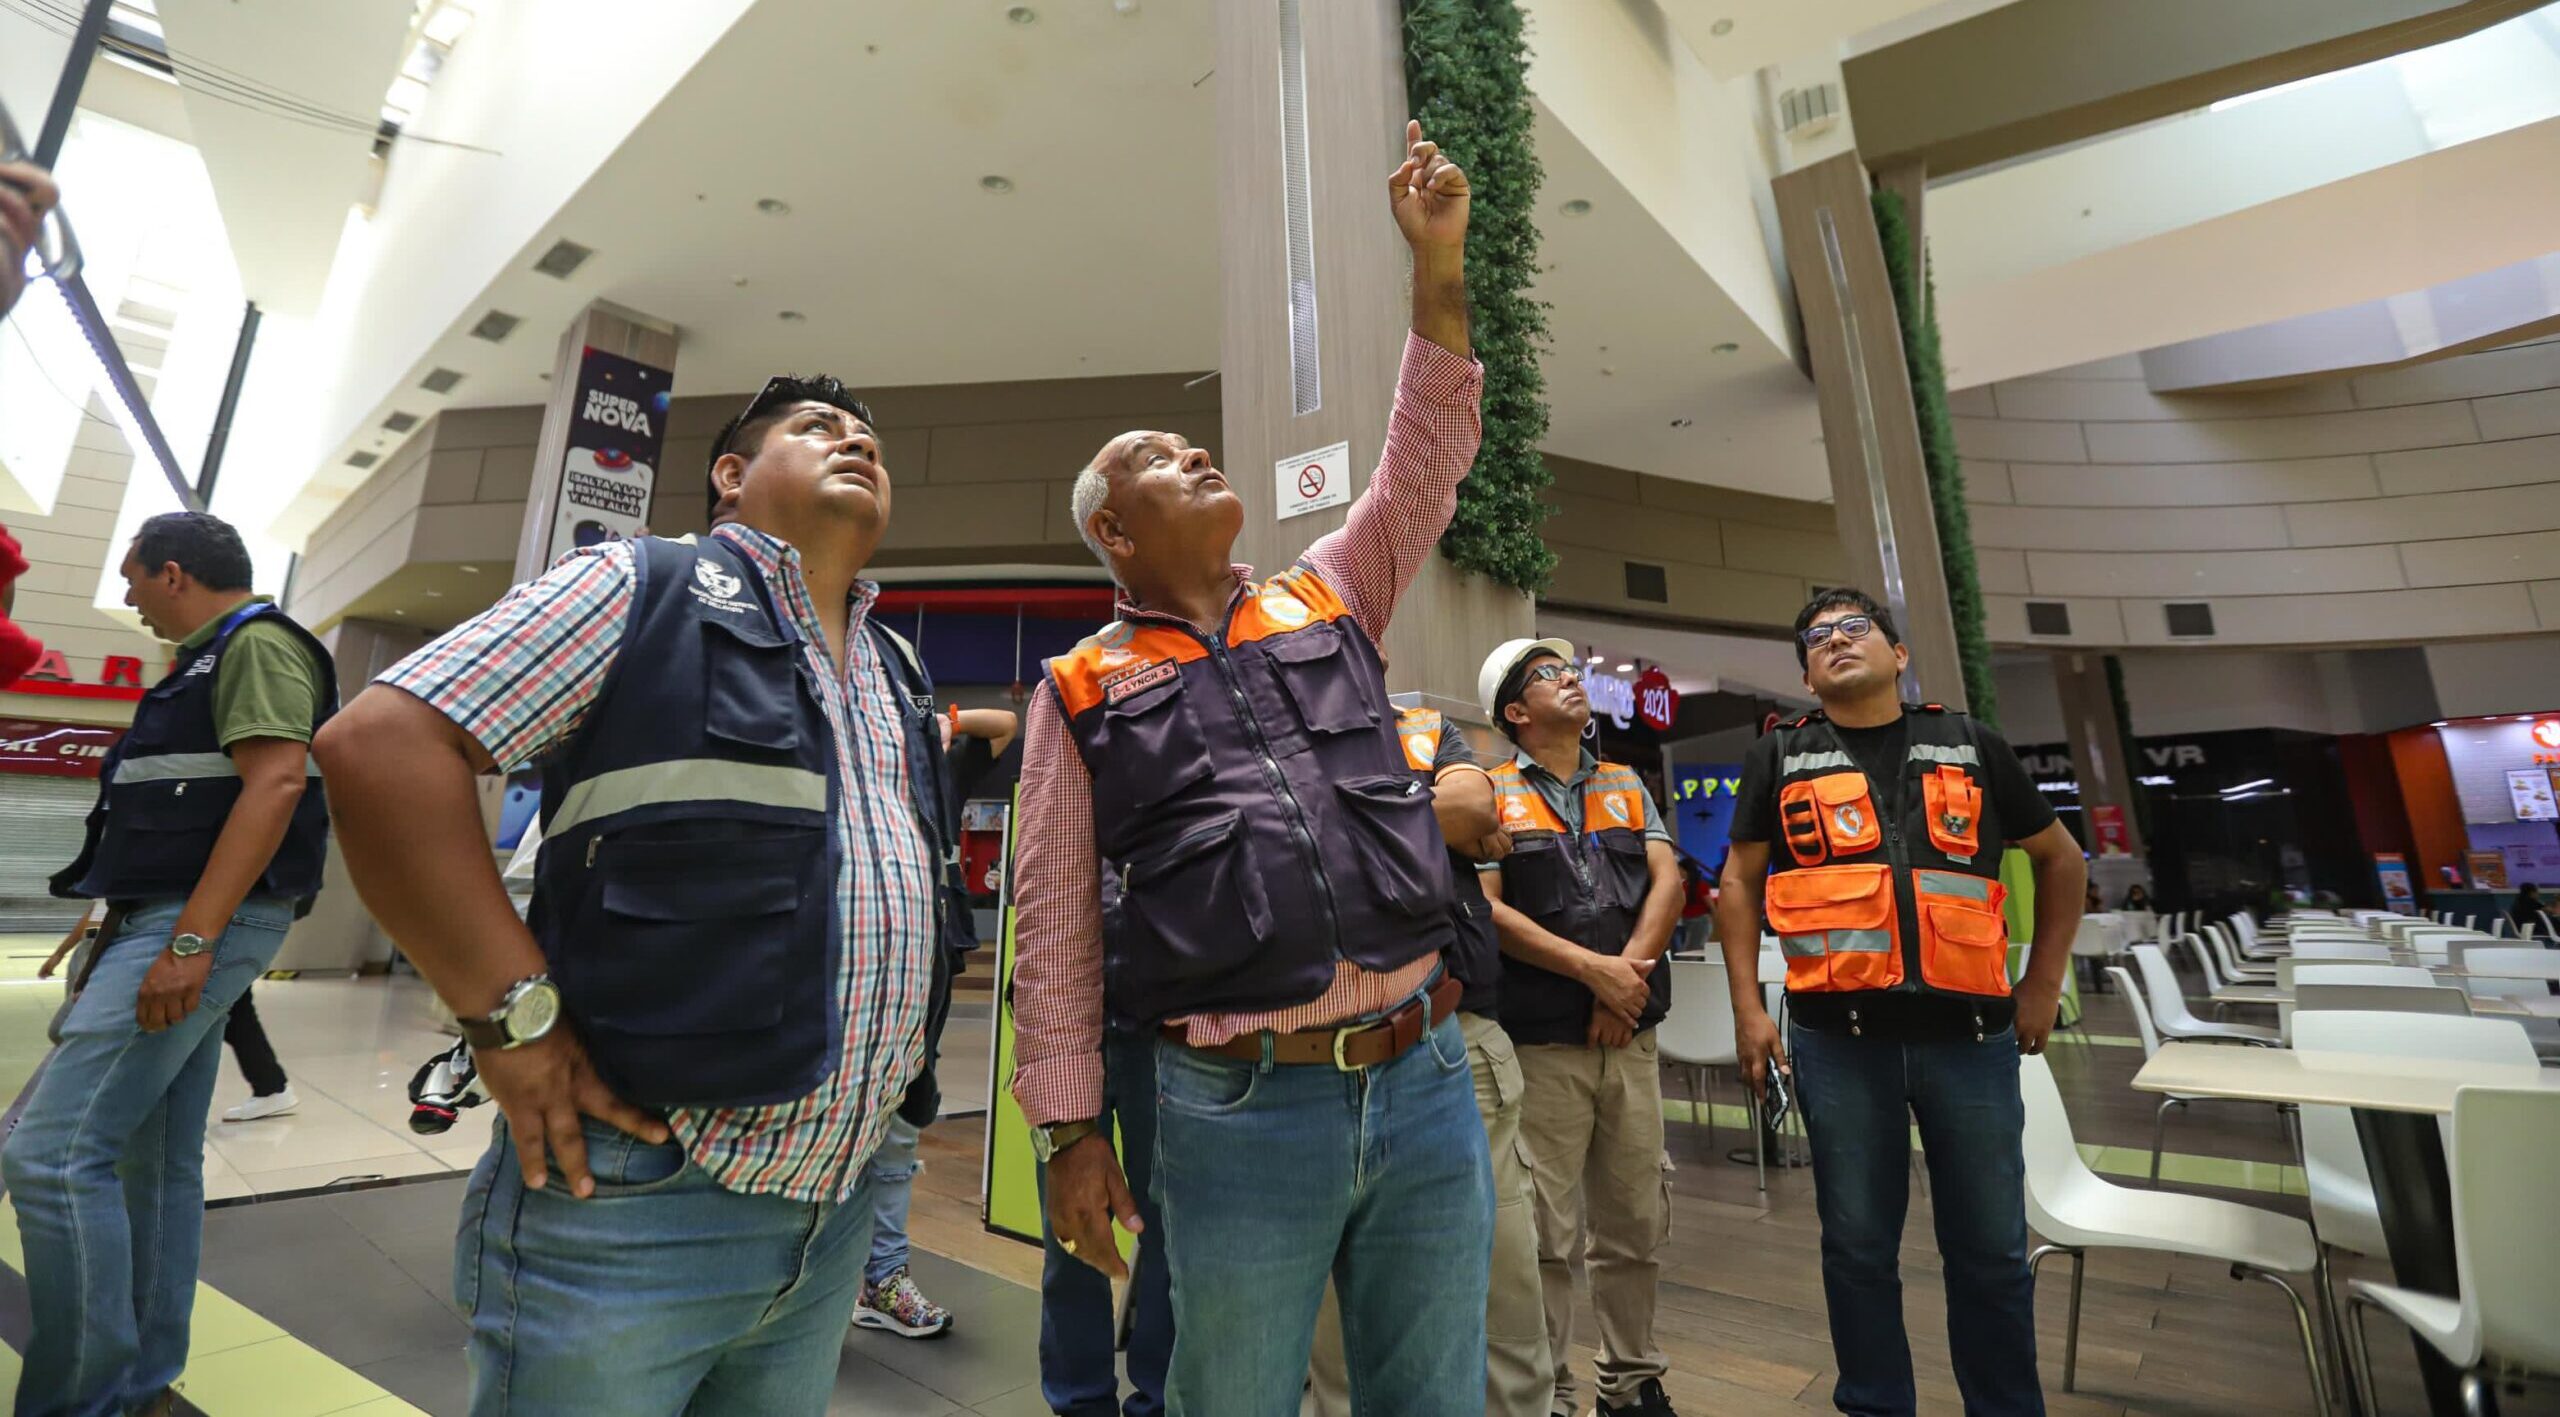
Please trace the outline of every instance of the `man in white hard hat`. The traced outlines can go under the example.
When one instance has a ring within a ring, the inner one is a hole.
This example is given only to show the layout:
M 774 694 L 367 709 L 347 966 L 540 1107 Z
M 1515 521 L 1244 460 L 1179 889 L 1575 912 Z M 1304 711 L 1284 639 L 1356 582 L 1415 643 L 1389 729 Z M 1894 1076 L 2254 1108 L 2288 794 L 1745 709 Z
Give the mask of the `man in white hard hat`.
M 1573 1412 L 1571 1257 L 1585 1246 L 1599 1337 L 1597 1417 L 1673 1417 L 1662 1379 L 1669 1366 L 1654 1334 L 1660 1251 L 1670 1229 L 1656 1027 L 1669 1008 L 1669 976 L 1657 963 L 1669 945 L 1684 893 L 1676 853 L 1652 799 L 1631 767 L 1602 761 L 1583 742 L 1592 711 L 1568 641 L 1516 639 L 1496 647 L 1479 673 L 1479 702 L 1519 751 L 1492 771 L 1499 816 L 1513 849 L 1481 873 L 1504 960 L 1498 1019 L 1516 1047 L 1524 1087 L 1520 1133 L 1530 1155 L 1547 1335 L 1554 1368 L 1554 1412 Z

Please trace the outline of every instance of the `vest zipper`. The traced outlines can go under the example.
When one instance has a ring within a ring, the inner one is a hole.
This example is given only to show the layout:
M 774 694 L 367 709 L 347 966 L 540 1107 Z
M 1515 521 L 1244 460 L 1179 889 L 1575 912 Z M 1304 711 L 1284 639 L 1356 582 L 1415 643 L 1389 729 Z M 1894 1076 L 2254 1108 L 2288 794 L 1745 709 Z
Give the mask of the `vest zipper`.
M 1211 640 L 1191 631 L 1208 648 L 1233 701 L 1237 717 L 1253 743 L 1267 781 L 1286 810 L 1287 825 L 1293 843 L 1314 882 L 1334 960 L 1344 958 L 1336 902 L 1320 862 L 1302 806 L 1277 763 L 1249 703 L 1236 679 L 1233 661 L 1222 641 Z

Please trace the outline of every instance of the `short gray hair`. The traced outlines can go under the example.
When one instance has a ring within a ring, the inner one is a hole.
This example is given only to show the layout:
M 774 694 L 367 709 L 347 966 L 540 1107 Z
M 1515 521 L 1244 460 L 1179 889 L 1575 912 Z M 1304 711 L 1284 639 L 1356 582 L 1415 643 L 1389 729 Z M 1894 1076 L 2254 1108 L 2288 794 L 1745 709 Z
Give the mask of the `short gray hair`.
M 1108 478 L 1101 465 L 1103 454 L 1099 454 L 1075 476 L 1070 497 L 1071 515 L 1080 538 L 1107 570 L 1112 564 L 1108 552 L 1096 539 L 1090 525 L 1092 516 L 1105 504 L 1109 489 Z

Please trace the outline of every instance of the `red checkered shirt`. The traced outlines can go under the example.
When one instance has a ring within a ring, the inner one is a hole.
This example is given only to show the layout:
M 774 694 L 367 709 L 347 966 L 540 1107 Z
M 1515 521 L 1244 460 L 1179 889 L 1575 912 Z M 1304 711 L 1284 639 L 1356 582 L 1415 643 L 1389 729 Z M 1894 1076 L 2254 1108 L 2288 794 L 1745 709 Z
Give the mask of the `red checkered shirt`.
M 1102 1107 L 1103 961 L 1099 876 L 1089 771 L 1069 736 L 1052 684 L 1045 677 L 1029 707 L 1020 789 L 1016 891 L 1018 954 L 1012 984 L 1017 1031 L 1012 1091 L 1032 1126 L 1095 1117 Z M 1382 637 L 1396 603 L 1446 528 L 1480 440 L 1481 366 L 1416 335 L 1408 336 L 1383 456 L 1369 486 L 1351 506 L 1344 526 L 1318 540 L 1301 559 L 1337 590 L 1366 634 Z M 1334 983 L 1314 1001 L 1272 1013 L 1195 1015 L 1183 1023 L 1193 1045 L 1214 1045 L 1250 1031 L 1310 1028 L 1384 1011 L 1420 990 L 1440 961 L 1428 956 L 1394 971 L 1372 972 L 1338 961 Z M 1252 568 L 1238 565 L 1238 594 L 1252 579 Z

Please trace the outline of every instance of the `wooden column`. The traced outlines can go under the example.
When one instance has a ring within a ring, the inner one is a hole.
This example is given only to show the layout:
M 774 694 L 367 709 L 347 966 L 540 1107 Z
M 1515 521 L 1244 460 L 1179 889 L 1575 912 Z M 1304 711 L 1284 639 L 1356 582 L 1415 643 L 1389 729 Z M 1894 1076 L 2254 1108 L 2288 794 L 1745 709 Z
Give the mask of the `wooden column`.
M 1382 449 L 1410 315 L 1410 257 L 1389 209 L 1385 179 L 1401 159 L 1406 117 L 1400 6 L 1393 0 L 1227 0 L 1216 7 L 1220 237 L 1222 266 L 1221 441 L 1218 456 L 1247 510 L 1236 556 L 1266 575 L 1281 569 L 1346 515 L 1339 507 L 1279 521 L 1275 462 L 1346 441 L 1354 496 L 1365 487 Z M 1424 691 L 1443 711 L 1475 720 L 1475 671 L 1495 642 L 1531 632 L 1535 611 L 1529 597 L 1459 571 L 1435 553 L 1399 605 L 1387 642 L 1392 689 Z M 1292 265 L 1289 244 L 1291 152 L 1302 134 L 1314 316 L 1315 407 L 1298 411 L 1307 390 L 1293 361 Z M 1303 104 L 1291 102 L 1290 74 L 1303 74 Z M 1283 36 L 1296 38 L 1294 61 Z
M 1785 253 L 1805 330 L 1805 343 L 1815 380 L 1840 532 L 1862 590 L 1891 607 L 1909 648 L 1917 695 L 1961 710 L 1966 702 L 1899 323 L 1868 195 L 1867 175 L 1855 153 L 1845 153 L 1777 178 L 1774 185 Z
M 2086 833 L 2083 842 L 2092 853 L 2100 850 L 2094 808 L 2113 807 L 2122 813 L 2131 855 L 2142 858 L 2147 852 L 2133 800 L 2138 766 L 2124 759 L 2125 734 L 2116 714 L 2102 655 L 2057 652 L 2053 657 L 2059 700 L 2073 762 Z

